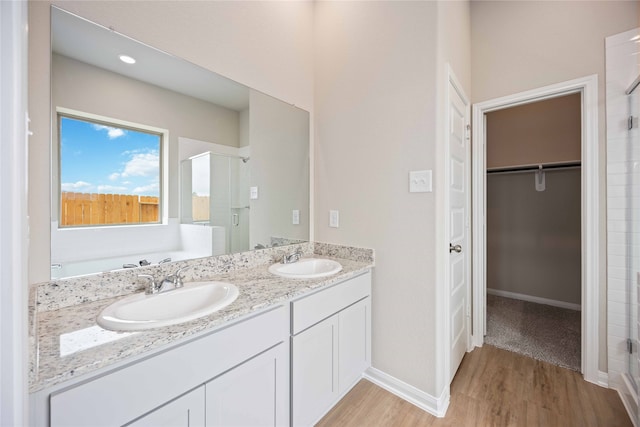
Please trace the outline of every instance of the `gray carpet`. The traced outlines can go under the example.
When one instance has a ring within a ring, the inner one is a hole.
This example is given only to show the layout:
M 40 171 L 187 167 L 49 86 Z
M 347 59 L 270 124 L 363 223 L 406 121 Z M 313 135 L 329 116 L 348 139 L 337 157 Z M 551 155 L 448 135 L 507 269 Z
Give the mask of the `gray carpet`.
M 580 372 L 581 358 L 581 312 L 572 310 L 491 295 L 487 295 L 487 333 L 484 343 Z

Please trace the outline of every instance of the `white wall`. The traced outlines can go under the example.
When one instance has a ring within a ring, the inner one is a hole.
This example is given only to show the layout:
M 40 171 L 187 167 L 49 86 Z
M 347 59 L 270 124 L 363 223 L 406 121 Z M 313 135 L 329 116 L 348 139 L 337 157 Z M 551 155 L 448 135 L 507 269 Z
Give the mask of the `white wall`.
M 486 202 L 487 288 L 546 299 L 581 307 L 581 169 L 551 170 L 545 172 L 545 190 L 540 192 L 535 189 L 535 172 L 510 174 L 493 174 L 487 176 Z
M 249 186 L 258 186 L 258 198 L 249 201 L 251 206 L 249 213 L 250 239 L 249 246 L 253 249 L 257 244 L 270 245 L 272 237 L 307 240 L 310 221 L 308 192 L 309 162 L 309 147 L 298 142 L 306 139 L 310 133 L 308 112 L 280 102 L 272 97 L 251 90 L 250 102 L 249 127 L 251 146 Z M 298 225 L 292 225 L 292 212 L 295 208 L 300 211 L 300 220 Z
M 472 101 L 475 103 L 593 74 L 598 74 L 599 101 L 600 183 L 601 200 L 600 213 L 600 242 L 606 242 L 605 151 L 605 62 L 604 41 L 605 37 L 636 27 L 640 11 L 637 1 L 582 1 L 560 2 L 519 1 L 515 2 L 489 1 L 472 1 L 471 5 L 472 67 Z M 606 372 L 606 266 L 606 244 L 600 246 L 600 334 L 599 369 Z
M 558 97 L 490 112 L 486 114 L 486 169 L 551 163 L 580 162 L 582 156 L 581 149 L 582 116 L 581 93 L 576 93 Z
M 453 5 L 430 2 L 401 2 L 316 2 L 315 141 L 316 240 L 375 248 L 376 252 L 372 302 L 373 366 L 378 369 L 431 395 L 440 396 L 442 387 L 436 383 L 436 287 L 445 285 L 436 283 L 436 193 L 408 193 L 408 171 L 424 169 L 437 170 L 436 145 L 438 78 L 446 59 L 451 61 L 459 78 L 467 85 L 469 80 L 468 57 L 469 42 L 464 30 L 468 17 L 468 4 L 464 2 Z M 340 228 L 328 228 L 328 212 L 332 208 L 340 211 Z M 441 20 L 442 28 L 438 27 L 438 16 L 447 16 Z
M 157 2 L 75 1 L 29 1 L 29 58 L 30 62 L 29 89 L 30 112 L 34 134 L 31 140 L 29 156 L 29 208 L 31 241 L 29 257 L 29 283 L 48 281 L 50 258 L 49 230 L 50 226 L 50 123 L 49 74 L 50 42 L 49 5 L 53 4 L 148 44 L 171 53 L 244 84 L 311 111 L 313 104 L 313 4 L 309 2 L 197 2 L 169 1 Z

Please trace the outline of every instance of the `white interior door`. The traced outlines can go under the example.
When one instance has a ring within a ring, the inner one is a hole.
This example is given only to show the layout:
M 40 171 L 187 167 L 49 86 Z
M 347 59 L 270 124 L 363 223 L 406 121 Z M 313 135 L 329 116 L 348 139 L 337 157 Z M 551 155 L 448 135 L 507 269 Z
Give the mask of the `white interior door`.
M 469 106 L 468 102 L 459 91 L 450 77 L 448 87 L 448 117 L 449 171 L 450 175 L 449 188 L 450 257 L 449 264 L 450 271 L 449 280 L 450 346 L 450 380 L 454 376 L 468 347 L 469 325 L 470 316 L 469 299 L 469 284 L 468 275 L 471 249 L 468 241 L 469 229 L 469 198 L 470 194 L 469 181 Z

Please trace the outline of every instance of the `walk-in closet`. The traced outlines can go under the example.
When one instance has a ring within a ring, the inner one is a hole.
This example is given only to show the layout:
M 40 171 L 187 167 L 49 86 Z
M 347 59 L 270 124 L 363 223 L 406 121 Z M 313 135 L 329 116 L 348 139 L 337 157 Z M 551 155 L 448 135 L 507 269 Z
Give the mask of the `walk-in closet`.
M 581 93 L 576 93 L 486 113 L 486 160 L 487 318 L 485 343 L 579 371 L 581 367 L 581 199 Z

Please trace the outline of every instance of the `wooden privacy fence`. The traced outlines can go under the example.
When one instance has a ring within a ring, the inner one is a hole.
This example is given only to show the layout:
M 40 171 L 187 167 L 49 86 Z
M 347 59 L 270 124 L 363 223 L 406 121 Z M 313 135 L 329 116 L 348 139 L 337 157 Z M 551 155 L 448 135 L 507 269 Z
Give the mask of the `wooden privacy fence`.
M 192 195 L 192 217 L 193 221 L 210 221 L 210 196 L 202 196 Z
M 62 192 L 60 226 L 115 224 L 144 223 L 154 223 L 159 222 L 159 197 L 149 196 L 85 193 Z

